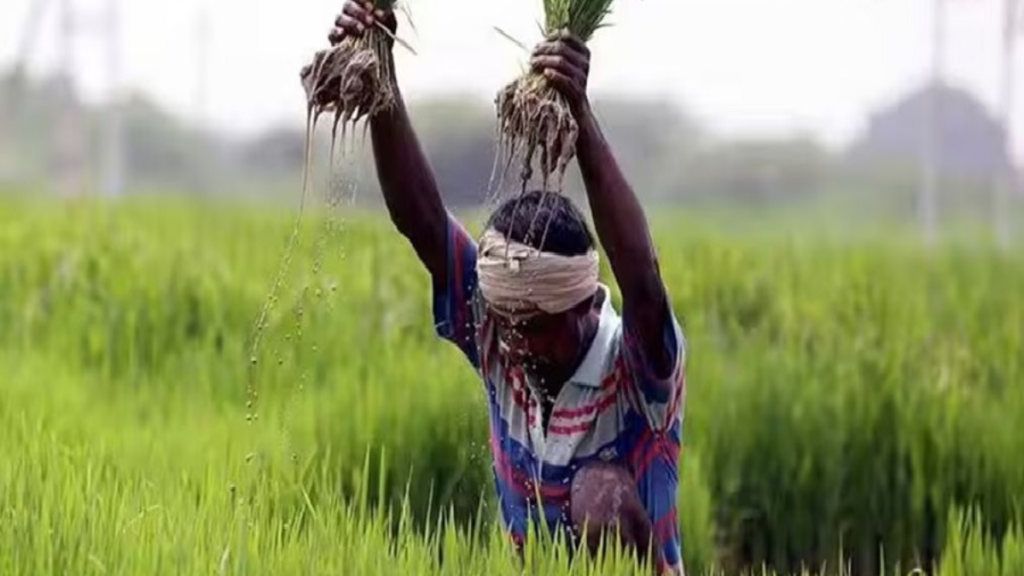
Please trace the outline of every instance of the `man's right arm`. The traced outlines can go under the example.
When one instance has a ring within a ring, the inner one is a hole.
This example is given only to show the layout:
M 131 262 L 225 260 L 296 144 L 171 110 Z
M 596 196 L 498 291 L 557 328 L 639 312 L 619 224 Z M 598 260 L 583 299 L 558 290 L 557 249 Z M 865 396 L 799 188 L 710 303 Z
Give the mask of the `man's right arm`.
M 432 278 L 433 312 L 436 333 L 459 347 L 475 367 L 480 365 L 475 343 L 472 298 L 476 285 L 476 248 L 472 238 L 446 210 L 433 172 L 416 136 L 400 91 L 395 85 L 395 106 L 370 117 L 369 122 L 376 173 L 390 218 L 400 233 L 407 238 Z M 378 21 L 394 33 L 397 26 L 393 13 L 374 12 L 371 4 L 357 0 L 348 0 L 328 39 L 334 46 L 349 35 L 358 36 L 375 26 Z
M 432 170 L 422 150 L 410 120 L 400 90 L 395 85 L 395 104 L 391 109 L 378 113 L 369 119 L 373 152 L 378 179 L 390 217 L 400 233 L 408 239 L 420 259 L 431 274 L 435 286 L 443 286 L 447 279 L 448 271 L 447 235 L 448 217 Z M 397 28 L 395 13 L 376 10 L 367 0 L 347 0 L 327 40 L 335 46 L 350 36 L 358 37 L 381 24 L 394 34 Z
M 378 178 L 390 216 L 399 231 L 407 238 L 432 277 L 432 306 L 436 332 L 442 337 L 456 344 L 474 367 L 480 367 L 475 338 L 472 296 L 476 286 L 476 247 L 471 237 L 457 221 L 450 217 L 443 204 L 433 172 L 420 147 L 401 97 L 394 108 L 371 119 L 370 126 L 373 150 Z
M 416 136 L 403 101 L 396 88 L 396 103 L 394 107 L 371 118 L 370 127 L 374 159 L 378 179 L 389 215 L 399 232 L 408 239 L 418 256 L 430 273 L 435 286 L 445 286 L 448 276 L 448 216 L 433 172 Z

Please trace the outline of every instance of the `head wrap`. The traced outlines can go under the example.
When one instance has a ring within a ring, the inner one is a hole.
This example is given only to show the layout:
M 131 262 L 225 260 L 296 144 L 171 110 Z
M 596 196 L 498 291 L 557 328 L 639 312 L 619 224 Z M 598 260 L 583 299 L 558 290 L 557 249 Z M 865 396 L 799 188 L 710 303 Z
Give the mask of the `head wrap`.
M 491 307 L 501 313 L 514 316 L 541 313 L 556 314 L 567 311 L 594 294 L 598 288 L 599 256 L 593 248 L 581 256 L 564 256 L 542 251 L 518 242 L 507 240 L 504 235 L 490 228 L 483 235 L 478 245 L 477 266 L 478 283 L 483 297 Z

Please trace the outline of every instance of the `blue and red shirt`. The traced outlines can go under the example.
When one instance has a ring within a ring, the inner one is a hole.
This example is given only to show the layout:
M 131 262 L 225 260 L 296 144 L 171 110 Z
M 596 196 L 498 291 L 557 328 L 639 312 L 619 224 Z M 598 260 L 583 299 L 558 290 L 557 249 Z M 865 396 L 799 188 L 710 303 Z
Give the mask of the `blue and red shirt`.
M 457 221 L 448 218 L 448 277 L 444 285 L 434 287 L 433 314 L 438 335 L 457 345 L 481 378 L 489 403 L 490 441 L 495 486 L 503 520 L 514 541 L 523 542 L 529 522 L 545 521 L 551 530 L 566 524 L 569 489 L 574 472 L 588 463 L 599 461 L 615 463 L 629 469 L 653 527 L 661 568 L 670 573 L 682 574 L 681 542 L 677 515 L 678 465 L 685 398 L 685 341 L 679 324 L 670 310 L 663 343 L 674 362 L 669 378 L 658 380 L 646 360 L 628 316 L 620 317 L 613 307 L 608 287 L 599 285 L 604 294 L 598 330 L 587 355 L 557 397 L 546 431 L 542 423 L 539 394 L 519 367 L 507 363 L 499 353 L 493 323 L 487 316 L 477 287 L 476 243 Z

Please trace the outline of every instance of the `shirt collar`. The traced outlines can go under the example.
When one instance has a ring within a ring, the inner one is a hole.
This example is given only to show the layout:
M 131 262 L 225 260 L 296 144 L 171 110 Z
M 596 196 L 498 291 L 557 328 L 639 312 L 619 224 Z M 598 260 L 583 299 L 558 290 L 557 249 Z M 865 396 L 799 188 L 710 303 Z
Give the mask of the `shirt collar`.
M 569 380 L 570 383 L 591 388 L 600 388 L 606 365 L 607 353 L 610 348 L 619 329 L 620 319 L 611 302 L 611 294 L 609 288 L 603 284 L 598 284 L 603 296 L 597 332 L 583 360 Z

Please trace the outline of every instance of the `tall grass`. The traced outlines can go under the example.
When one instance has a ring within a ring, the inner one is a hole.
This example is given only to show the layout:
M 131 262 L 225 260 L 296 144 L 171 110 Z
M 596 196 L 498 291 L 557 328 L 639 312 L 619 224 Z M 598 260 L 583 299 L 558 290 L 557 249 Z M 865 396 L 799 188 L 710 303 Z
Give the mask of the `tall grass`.
M 321 214 L 308 217 L 286 283 L 272 309 L 257 364 L 257 403 L 250 411 L 244 404 L 252 327 L 291 231 L 291 215 L 247 209 L 171 205 L 106 207 L 25 205 L 0 208 L 0 546 L 0 573 L 323 573 L 355 561 L 356 573 L 512 573 L 514 568 L 494 521 L 483 396 L 473 374 L 451 347 L 436 341 L 429 317 L 429 279 L 385 220 L 351 217 L 336 231 Z M 939 565 L 943 574 L 979 574 L 977 561 L 1006 572 L 1019 560 L 1024 438 L 1017 420 L 1023 413 L 1024 263 L 1018 258 L 952 246 L 932 256 L 900 244 L 840 246 L 813 241 L 738 239 L 686 231 L 685 223 L 655 229 L 666 280 L 692 346 L 679 505 L 685 553 L 691 575 L 717 564 L 729 573 L 763 565 L 794 572 L 844 564 L 856 573 Z M 972 510 L 970 524 L 949 511 Z

